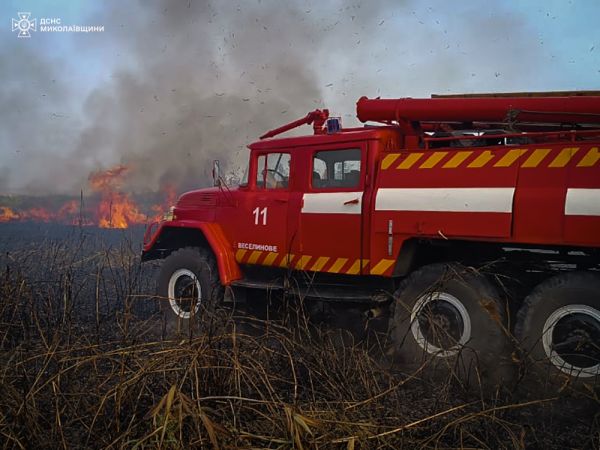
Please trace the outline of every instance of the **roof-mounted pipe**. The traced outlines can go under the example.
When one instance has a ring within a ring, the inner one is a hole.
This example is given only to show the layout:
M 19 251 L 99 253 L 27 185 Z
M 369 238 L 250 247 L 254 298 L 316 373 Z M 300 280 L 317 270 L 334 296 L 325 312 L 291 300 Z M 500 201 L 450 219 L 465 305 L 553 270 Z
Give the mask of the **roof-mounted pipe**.
M 290 130 L 303 125 L 312 123 L 314 134 L 323 134 L 327 131 L 322 127 L 329 117 L 329 113 L 328 109 L 321 110 L 317 109 L 307 114 L 305 117 L 289 123 L 266 133 L 260 137 L 261 140 L 273 137 Z
M 501 122 L 507 120 L 546 123 L 600 123 L 600 96 L 499 97 L 478 97 L 469 96 L 463 97 L 420 99 L 407 98 L 393 99 L 370 99 L 363 97 L 357 101 L 357 117 L 362 122 L 370 121 L 383 122 L 397 121 L 402 123 L 426 121 L 443 122 Z

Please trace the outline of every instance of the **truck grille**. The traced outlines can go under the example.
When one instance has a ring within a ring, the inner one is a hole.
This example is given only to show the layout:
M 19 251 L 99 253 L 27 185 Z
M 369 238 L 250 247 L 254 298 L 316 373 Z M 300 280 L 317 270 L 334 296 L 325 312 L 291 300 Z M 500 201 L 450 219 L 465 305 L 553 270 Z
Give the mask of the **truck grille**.
M 211 193 L 204 193 L 198 195 L 192 196 L 189 198 L 184 198 L 180 200 L 178 206 L 184 208 L 199 207 L 212 206 L 216 206 L 216 198 L 215 194 Z

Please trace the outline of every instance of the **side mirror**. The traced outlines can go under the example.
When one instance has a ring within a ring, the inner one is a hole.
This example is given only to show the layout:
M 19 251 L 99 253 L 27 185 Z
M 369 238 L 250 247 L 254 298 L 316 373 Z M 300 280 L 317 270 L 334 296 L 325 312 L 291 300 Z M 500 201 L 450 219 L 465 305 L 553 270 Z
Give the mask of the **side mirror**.
M 213 179 L 213 186 L 217 187 L 221 185 L 220 170 L 220 165 L 219 160 L 214 160 L 213 163 L 212 173 Z

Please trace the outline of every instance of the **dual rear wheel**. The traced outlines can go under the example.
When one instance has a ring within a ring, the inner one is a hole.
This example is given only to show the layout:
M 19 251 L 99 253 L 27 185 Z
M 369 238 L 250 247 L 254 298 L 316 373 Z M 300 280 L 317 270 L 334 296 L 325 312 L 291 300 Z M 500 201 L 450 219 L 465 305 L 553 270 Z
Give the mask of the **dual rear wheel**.
M 538 285 L 526 299 L 518 312 L 515 333 L 521 344 L 527 364 L 526 369 L 543 382 L 543 388 L 553 390 L 569 387 L 577 390 L 590 392 L 600 385 L 600 275 L 590 272 L 572 272 L 558 275 L 549 279 Z
M 447 379 L 455 378 L 467 388 L 486 389 L 502 385 L 508 387 L 523 377 L 517 377 L 517 361 L 522 360 L 521 371 L 528 389 L 551 395 L 568 386 L 591 393 L 600 383 L 600 276 L 591 272 L 575 272 L 556 275 L 537 286 L 522 304 L 516 317 L 515 338 L 511 335 L 506 304 L 493 284 L 481 273 L 458 264 L 434 264 L 419 269 L 402 282 L 395 295 L 391 327 L 391 334 L 396 358 L 403 367 Z
M 495 386 L 512 377 L 510 338 L 506 326 L 506 311 L 495 287 L 481 273 L 458 264 L 435 264 L 420 268 L 403 281 L 396 292 L 390 331 L 396 358 L 405 371 L 417 371 L 446 380 L 453 378 L 469 389 Z

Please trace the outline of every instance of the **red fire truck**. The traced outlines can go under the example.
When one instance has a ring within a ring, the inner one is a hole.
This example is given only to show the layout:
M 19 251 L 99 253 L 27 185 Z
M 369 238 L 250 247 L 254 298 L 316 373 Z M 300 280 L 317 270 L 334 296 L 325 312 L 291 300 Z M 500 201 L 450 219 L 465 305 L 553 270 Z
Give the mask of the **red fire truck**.
M 408 365 L 422 363 L 424 355 L 436 364 L 462 366 L 464 376 L 492 379 L 519 358 L 537 362 L 538 373 L 549 373 L 552 385 L 596 386 L 600 378 L 600 98 L 597 92 L 531 93 L 432 96 L 428 99 L 359 99 L 356 114 L 365 127 L 341 129 L 339 119 L 328 117 L 328 110 L 316 110 L 301 119 L 267 133 L 251 145 L 247 174 L 238 188 L 227 187 L 218 175 L 218 162 L 213 169 L 216 187 L 184 193 L 163 221 L 150 227 L 145 237 L 143 260 L 164 258 L 157 291 L 171 320 L 192 326 L 204 305 L 222 300 L 227 287 L 234 289 L 296 290 L 303 298 L 358 305 L 366 311 L 389 306 L 389 332 L 397 359 Z M 314 133 L 308 136 L 280 138 L 274 136 L 304 124 L 312 125 Z

